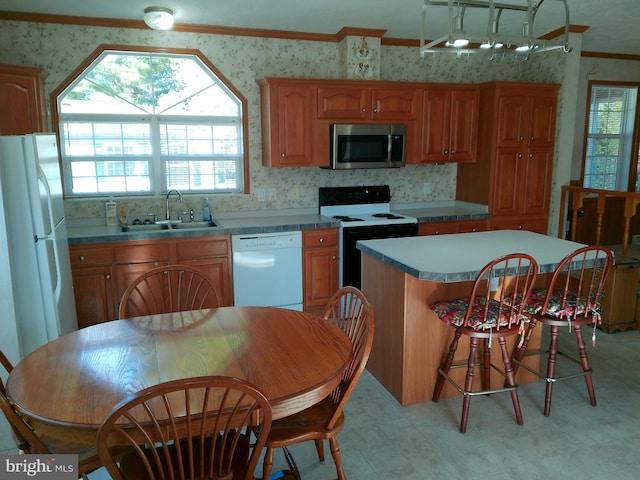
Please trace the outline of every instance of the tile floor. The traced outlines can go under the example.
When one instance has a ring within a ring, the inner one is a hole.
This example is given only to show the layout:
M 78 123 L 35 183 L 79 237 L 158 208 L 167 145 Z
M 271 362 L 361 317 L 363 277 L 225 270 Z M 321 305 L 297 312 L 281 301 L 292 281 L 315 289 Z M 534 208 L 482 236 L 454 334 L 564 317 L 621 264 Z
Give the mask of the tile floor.
M 607 335 L 599 331 L 597 348 L 589 348 L 598 403 L 596 408 L 589 406 L 583 377 L 559 383 L 555 388 L 551 416 L 546 418 L 541 413 L 545 383 L 524 384 L 518 389 L 524 417 L 524 426 L 516 426 L 509 394 L 502 394 L 472 399 L 468 430 L 464 435 L 457 432 L 462 398 L 456 397 L 403 408 L 366 370 L 347 406 L 345 430 L 338 436 L 348 480 L 410 479 L 415 480 L 482 480 L 487 479 L 502 480 L 542 478 L 549 480 L 579 478 L 583 480 L 608 479 L 622 480 L 639 478 L 640 412 L 640 331 L 627 331 Z M 290 448 L 305 480 L 326 480 L 335 478 L 335 469 L 327 450 L 327 462 L 319 463 L 312 442 Z M 91 475 L 92 480 L 108 480 L 107 473 L 102 470 Z M 275 468 L 285 468 L 282 453 L 277 452 Z M 574 347 L 573 337 L 562 336 L 568 346 Z

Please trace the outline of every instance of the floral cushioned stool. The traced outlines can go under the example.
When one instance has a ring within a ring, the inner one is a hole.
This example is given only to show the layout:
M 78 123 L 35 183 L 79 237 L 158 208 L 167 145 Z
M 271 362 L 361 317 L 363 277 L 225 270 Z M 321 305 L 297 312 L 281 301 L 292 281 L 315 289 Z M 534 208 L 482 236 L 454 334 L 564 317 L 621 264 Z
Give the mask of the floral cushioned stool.
M 439 369 L 432 401 L 437 402 L 442 392 L 445 380 L 452 384 L 463 397 L 463 405 L 460 426 L 460 432 L 465 434 L 471 397 L 509 391 L 511 395 L 517 423 L 522 426 L 523 421 L 517 391 L 517 386 L 506 342 L 506 338 L 524 333 L 524 329 L 529 319 L 525 311 L 526 304 L 537 275 L 538 265 L 534 258 L 524 253 L 515 253 L 490 261 L 476 277 L 469 298 L 437 302 L 430 307 L 443 322 L 455 328 L 454 337 Z M 454 364 L 454 357 L 462 334 L 469 338 L 469 355 L 464 363 Z M 500 369 L 491 360 L 491 348 L 493 338 L 497 338 L 504 368 Z M 449 375 L 450 369 L 466 368 L 465 385 L 460 385 Z M 492 369 L 504 376 L 505 382 L 498 388 L 490 389 L 490 378 Z M 482 390 L 473 389 L 474 371 L 477 366 L 482 366 Z M 476 359 L 480 342 L 482 341 L 481 355 Z
M 605 283 L 614 263 L 613 255 L 608 248 L 597 246 L 587 246 L 570 253 L 560 263 L 554 272 L 547 288 L 533 291 L 527 302 L 527 311 L 531 316 L 523 341 L 514 354 L 513 362 L 515 371 L 522 367 L 546 381 L 545 402 L 543 412 L 545 416 L 549 416 L 554 383 L 560 381 L 582 375 L 585 379 L 591 405 L 596 406 L 596 399 L 592 380 L 590 363 L 582 333 L 583 326 L 593 324 L 592 347 L 596 346 L 596 326 L 601 323 L 600 305 L 599 301 L 603 294 Z M 550 326 L 550 340 L 549 349 L 527 352 L 527 347 L 537 323 Z M 579 356 L 566 354 L 559 350 L 559 335 L 561 326 L 575 334 Z M 560 376 L 556 375 L 557 362 L 560 356 L 582 366 L 581 371 Z M 523 357 L 547 355 L 547 364 L 545 373 L 522 363 Z

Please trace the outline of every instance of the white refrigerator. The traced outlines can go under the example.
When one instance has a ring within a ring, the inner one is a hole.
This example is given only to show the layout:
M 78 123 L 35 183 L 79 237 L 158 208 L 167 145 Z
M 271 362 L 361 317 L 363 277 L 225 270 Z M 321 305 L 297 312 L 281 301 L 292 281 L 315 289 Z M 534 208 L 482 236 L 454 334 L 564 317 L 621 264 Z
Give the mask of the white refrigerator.
M 54 134 L 34 134 L 22 136 L 0 136 L 0 279 L 0 347 L 11 361 L 15 362 L 42 345 L 65 334 L 78 329 L 71 273 L 57 142 Z

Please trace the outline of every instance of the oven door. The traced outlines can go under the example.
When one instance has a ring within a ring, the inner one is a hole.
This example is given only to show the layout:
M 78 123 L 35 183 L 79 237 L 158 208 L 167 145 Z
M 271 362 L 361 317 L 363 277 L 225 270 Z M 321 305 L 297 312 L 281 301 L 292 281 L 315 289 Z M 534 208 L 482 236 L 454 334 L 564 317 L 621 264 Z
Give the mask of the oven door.
M 340 257 L 342 262 L 341 273 L 341 286 L 350 285 L 361 289 L 361 253 L 357 248 L 355 243 L 359 240 L 365 240 L 416 236 L 418 233 L 418 223 L 408 223 L 406 224 L 382 225 L 355 227 L 343 227 L 341 237 L 341 253 Z

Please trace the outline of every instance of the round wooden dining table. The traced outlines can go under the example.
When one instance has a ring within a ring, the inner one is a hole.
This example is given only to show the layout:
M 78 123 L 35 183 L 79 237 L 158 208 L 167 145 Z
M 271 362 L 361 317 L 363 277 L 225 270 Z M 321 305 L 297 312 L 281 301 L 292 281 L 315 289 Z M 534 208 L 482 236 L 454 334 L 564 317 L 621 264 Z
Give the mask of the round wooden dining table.
M 266 395 L 272 407 L 274 419 L 294 414 L 322 400 L 339 384 L 351 354 L 351 344 L 347 335 L 332 323 L 309 313 L 269 307 L 225 307 L 219 308 L 149 316 L 113 321 L 90 326 L 59 338 L 39 348 L 21 360 L 7 378 L 6 391 L 19 410 L 39 433 L 70 442 L 94 444 L 100 424 L 117 402 L 138 390 L 167 381 L 190 377 L 214 375 L 238 377 L 253 383 Z

